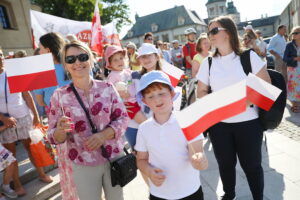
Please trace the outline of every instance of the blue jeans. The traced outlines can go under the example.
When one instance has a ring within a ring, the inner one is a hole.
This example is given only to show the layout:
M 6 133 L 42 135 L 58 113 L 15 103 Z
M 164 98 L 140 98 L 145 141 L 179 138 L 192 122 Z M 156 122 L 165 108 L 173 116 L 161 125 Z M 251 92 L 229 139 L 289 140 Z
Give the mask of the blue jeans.
M 133 150 L 136 143 L 136 138 L 138 129 L 129 127 L 126 129 L 125 136 L 130 145 Z

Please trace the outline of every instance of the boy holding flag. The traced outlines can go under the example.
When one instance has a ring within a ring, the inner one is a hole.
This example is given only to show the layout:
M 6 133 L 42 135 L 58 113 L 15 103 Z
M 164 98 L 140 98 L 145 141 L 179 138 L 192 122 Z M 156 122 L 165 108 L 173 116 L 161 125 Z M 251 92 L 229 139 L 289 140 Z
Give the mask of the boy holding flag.
M 167 75 L 160 71 L 153 71 L 146 74 L 141 78 L 137 96 L 138 101 L 147 105 L 153 112 L 153 116 L 141 124 L 138 131 L 135 149 L 137 150 L 137 163 L 138 167 L 143 173 L 147 175 L 150 180 L 150 200 L 174 199 L 195 200 L 199 200 L 203 199 L 203 194 L 201 186 L 199 170 L 203 170 L 207 168 L 208 162 L 203 151 L 203 138 L 202 134 L 193 139 L 188 142 L 185 138 L 183 133 L 177 121 L 174 116 L 173 109 L 173 102 L 179 94 L 174 93 L 174 89 Z

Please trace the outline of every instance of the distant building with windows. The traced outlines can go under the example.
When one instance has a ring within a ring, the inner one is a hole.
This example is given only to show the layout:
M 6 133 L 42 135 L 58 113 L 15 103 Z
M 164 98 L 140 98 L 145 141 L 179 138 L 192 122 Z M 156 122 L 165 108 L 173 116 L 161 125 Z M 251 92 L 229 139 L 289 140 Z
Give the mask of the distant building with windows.
M 130 29 L 122 40 L 122 43 L 125 44 L 129 42 L 129 41 L 133 42 L 139 46 L 143 43 L 143 39 L 144 33 L 148 32 L 152 32 L 154 35 L 154 41 L 161 40 L 165 42 L 170 42 L 175 39 L 180 41 L 181 43 L 185 43 L 184 30 L 188 28 L 193 27 L 197 31 L 198 35 L 203 32 L 207 32 L 207 26 L 205 22 L 198 15 L 195 11 L 190 10 L 183 6 L 175 6 L 175 7 L 148 15 L 140 17 L 136 14 L 135 18 L 136 22 L 131 29 Z
M 29 54 L 33 52 L 32 47 L 31 27 L 30 18 L 30 10 L 32 5 L 29 0 L 0 0 L 0 36 L 1 34 L 0 41 L 0 45 L 3 49 L 5 56 L 8 52 L 22 49 L 27 51 Z

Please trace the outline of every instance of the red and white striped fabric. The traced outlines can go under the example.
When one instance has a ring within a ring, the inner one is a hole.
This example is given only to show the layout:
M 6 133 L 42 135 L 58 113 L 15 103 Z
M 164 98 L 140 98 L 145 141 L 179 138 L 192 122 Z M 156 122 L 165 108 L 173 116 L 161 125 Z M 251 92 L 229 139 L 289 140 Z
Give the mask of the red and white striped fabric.
M 187 140 L 189 141 L 193 139 L 199 135 L 213 125 L 221 121 L 241 113 L 246 110 L 246 79 L 236 84 L 225 88 L 219 91 L 211 93 L 200 99 L 183 110 L 181 112 L 175 113 L 176 118 Z
M 162 71 L 166 73 L 169 77 L 172 85 L 174 87 L 176 87 L 182 76 L 183 74 L 184 76 L 184 71 L 165 61 L 161 61 L 163 62 L 162 65 Z
M 57 82 L 54 64 L 53 61 L 52 54 L 48 53 L 50 54 L 46 54 L 35 56 L 27 57 L 4 60 L 5 70 L 6 70 L 8 82 L 10 90 L 10 93 L 14 93 L 44 88 L 58 85 Z
M 267 111 L 271 108 L 273 104 L 276 100 L 282 91 L 276 87 L 272 85 L 260 78 L 251 73 L 250 72 L 247 78 L 247 99 L 259 107 Z
M 91 45 L 91 49 L 97 52 L 99 56 L 102 56 L 102 50 L 103 46 L 102 41 L 103 36 L 102 35 L 102 29 L 100 17 L 98 4 L 98 0 L 96 0 L 94 12 L 94 15 L 92 19 L 92 31 Z

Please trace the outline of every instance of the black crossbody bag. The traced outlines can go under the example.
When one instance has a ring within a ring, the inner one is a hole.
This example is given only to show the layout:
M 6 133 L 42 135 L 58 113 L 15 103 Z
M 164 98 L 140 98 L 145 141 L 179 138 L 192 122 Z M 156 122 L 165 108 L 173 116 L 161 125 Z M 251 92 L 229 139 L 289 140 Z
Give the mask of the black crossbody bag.
M 134 179 L 137 175 L 137 171 L 136 158 L 132 153 L 129 153 L 125 147 L 123 149 L 125 153 L 125 155 L 113 161 L 110 160 L 107 152 L 103 145 L 101 145 L 101 150 L 102 156 L 108 160 L 110 164 L 111 176 L 111 182 L 113 187 L 117 185 L 124 186 Z M 94 134 L 98 132 L 97 127 L 93 124 L 92 120 L 88 111 L 84 105 L 81 98 L 80 97 L 73 84 L 71 82 L 70 86 L 76 97 L 79 103 L 84 111 L 92 129 L 92 133 Z

